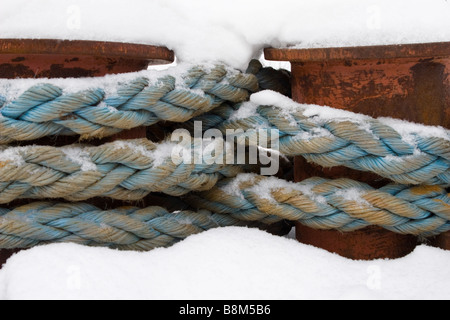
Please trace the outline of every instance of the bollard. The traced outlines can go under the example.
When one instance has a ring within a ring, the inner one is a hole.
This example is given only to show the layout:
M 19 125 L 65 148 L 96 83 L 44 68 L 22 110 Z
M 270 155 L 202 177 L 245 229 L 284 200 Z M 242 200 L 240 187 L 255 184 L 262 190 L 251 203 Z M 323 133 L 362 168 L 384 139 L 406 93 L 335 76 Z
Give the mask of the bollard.
M 108 42 L 85 41 L 35 40 L 21 40 L 11 39 L 9 40 L 0 40 L 0 78 L 12 79 L 17 78 L 64 78 L 97 77 L 111 74 L 135 72 L 147 69 L 149 65 L 162 64 L 168 64 L 174 62 L 174 53 L 166 48 L 144 45 Z M 119 139 L 129 139 L 146 138 L 147 134 L 146 128 L 142 127 L 125 131 L 103 140 L 103 142 L 113 141 Z M 10 256 L 20 250 L 0 250 L 0 267 L 4 264 Z M 68 137 L 61 137 L 52 142 L 56 145 L 63 145 L 67 143 L 73 143 L 75 139 Z M 101 207 L 105 207 L 105 201 L 96 198 L 93 203 Z M 52 141 L 48 138 L 43 139 L 36 143 Z M 108 199 L 106 203 L 111 204 Z
M 449 128 L 450 124 L 450 43 L 431 43 L 427 44 L 396 45 L 342 48 L 308 49 L 281 49 L 269 48 L 264 51 L 267 60 L 288 61 L 292 62 L 292 85 L 293 99 L 300 103 L 324 105 L 364 114 L 374 117 L 391 117 L 429 125 L 438 125 Z M 410 236 L 393 235 L 388 231 L 376 227 L 359 232 L 344 235 L 336 231 L 322 231 L 314 230 L 298 225 L 298 239 L 302 242 L 317 246 L 353 259 L 399 258 L 413 251 L 415 246 Z M 303 158 L 298 157 L 295 162 L 295 173 L 296 181 L 300 181 L 312 176 L 320 176 L 330 178 L 346 177 L 365 182 L 375 187 L 382 187 L 387 181 L 375 175 L 360 172 L 341 167 L 328 169 L 307 163 Z M 446 249 L 450 249 L 449 234 L 444 234 L 435 239 L 434 243 Z
M 312 245 L 354 260 L 394 259 L 403 257 L 411 253 L 415 248 L 417 244 L 417 239 L 413 236 L 406 236 L 386 231 L 379 227 L 369 227 L 349 233 L 343 233 L 332 230 L 317 230 L 304 226 L 300 223 L 296 223 L 296 237 L 301 243 Z
M 63 78 L 96 77 L 105 75 L 140 71 L 146 69 L 149 65 L 173 63 L 174 59 L 174 53 L 166 48 L 144 45 L 124 43 L 89 41 L 34 40 L 18 39 L 5 39 L 0 41 L 0 78 Z

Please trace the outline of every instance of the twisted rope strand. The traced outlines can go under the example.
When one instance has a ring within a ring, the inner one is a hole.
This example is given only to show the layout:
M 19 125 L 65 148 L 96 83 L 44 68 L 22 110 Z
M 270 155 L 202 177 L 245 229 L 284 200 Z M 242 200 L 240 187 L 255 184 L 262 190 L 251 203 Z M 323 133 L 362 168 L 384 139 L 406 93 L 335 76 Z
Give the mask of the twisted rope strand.
M 0 148 L 0 203 L 5 204 L 17 199 L 27 198 L 32 199 L 61 198 L 71 201 L 81 201 L 96 197 L 106 197 L 123 200 L 139 200 L 152 192 L 160 192 L 175 196 L 183 195 L 193 190 L 210 190 L 222 177 L 234 177 L 243 170 L 238 166 L 212 163 L 205 157 L 203 163 L 197 164 L 189 164 L 178 161 L 177 165 L 172 159 L 172 153 L 182 147 L 182 143 L 176 144 L 171 142 L 153 143 L 145 139 L 125 141 L 117 141 L 96 147 L 84 146 L 72 146 L 61 148 L 45 146 L 37 146 L 6 148 Z M 225 157 L 225 153 L 223 141 L 217 141 L 218 146 L 222 148 L 222 154 L 217 154 L 216 157 Z M 191 148 L 191 157 L 193 157 L 193 148 Z
M 13 210 L 0 208 L 0 248 L 4 249 L 25 248 L 51 243 L 69 242 L 92 246 L 100 246 L 123 250 L 148 251 L 158 247 L 167 247 L 191 235 L 217 227 L 249 225 L 226 215 L 212 214 L 206 211 L 193 212 L 189 211 L 183 211 L 171 213 L 161 207 L 150 207 L 142 209 L 131 207 L 103 211 L 94 206 L 83 203 L 74 204 L 60 203 L 39 202 L 19 207 Z
M 258 221 L 269 224 L 283 220 L 298 221 L 310 227 L 317 229 L 334 229 L 344 232 L 351 232 L 371 225 L 375 225 L 400 234 L 409 234 L 430 237 L 450 230 L 450 196 L 443 187 L 435 186 L 420 186 L 410 187 L 403 185 L 392 184 L 377 190 L 365 184 L 347 179 L 329 180 L 321 178 L 313 178 L 300 183 L 292 183 L 274 178 L 269 178 L 247 174 L 242 174 L 233 179 L 224 180 L 211 190 L 186 196 L 185 201 L 193 207 L 207 210 L 220 214 L 227 214 L 235 218 L 246 221 Z
M 116 95 L 107 96 L 102 88 L 83 90 L 76 93 L 65 93 L 62 88 L 49 83 L 34 85 L 13 101 L 5 104 L 5 99 L 0 97 L 0 144 L 6 144 L 15 141 L 33 140 L 51 135 L 81 135 L 82 139 L 106 137 L 127 129 L 143 126 L 149 126 L 160 121 L 184 122 L 192 118 L 217 107 L 225 101 L 235 103 L 247 100 L 250 93 L 258 91 L 258 81 L 256 76 L 228 70 L 224 66 L 218 65 L 209 70 L 197 65 L 178 78 L 168 75 L 159 78 L 155 81 L 142 77 L 119 86 Z
M 277 99 L 282 101 L 279 105 L 271 106 L 248 103 L 232 107 L 226 105 L 200 117 L 210 126 L 215 126 L 225 134 L 227 129 L 244 129 L 248 144 L 259 140 L 250 137 L 257 135 L 259 130 L 278 129 L 280 134 L 280 152 L 286 156 L 302 156 L 309 161 L 325 167 L 345 166 L 356 170 L 373 172 L 398 183 L 415 185 L 423 183 L 450 186 L 450 131 L 443 128 L 434 128 L 423 131 L 423 127 L 407 123 L 406 126 L 413 127 L 409 132 L 402 134 L 396 126 L 402 127 L 406 125 L 395 123 L 391 125 L 389 121 L 321 107 L 296 104 L 291 100 L 273 93 L 263 92 L 252 96 L 252 100 L 278 103 Z

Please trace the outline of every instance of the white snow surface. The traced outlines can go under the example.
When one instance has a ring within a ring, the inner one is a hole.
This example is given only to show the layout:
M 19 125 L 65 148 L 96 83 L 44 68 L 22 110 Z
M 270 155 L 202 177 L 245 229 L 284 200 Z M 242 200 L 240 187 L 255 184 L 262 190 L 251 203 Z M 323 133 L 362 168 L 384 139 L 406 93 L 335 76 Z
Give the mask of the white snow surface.
M 87 247 L 71 244 L 54 244 L 21 252 L 12 257 L 0 272 L 0 299 L 6 299 L 239 299 L 446 299 L 450 298 L 450 252 L 421 245 L 410 255 L 399 260 L 352 261 L 316 248 L 298 243 L 294 240 L 278 237 L 253 229 L 231 227 L 212 230 L 192 237 L 168 249 L 159 249 L 146 253 L 112 251 L 108 249 Z
M 44 38 L 118 41 L 162 45 L 174 50 L 181 61 L 195 62 L 200 61 L 221 60 L 235 67 L 245 68 L 250 58 L 259 56 L 261 48 L 271 46 L 278 47 L 295 46 L 301 48 L 391 44 L 450 41 L 450 3 L 445 0 L 409 0 L 372 0 L 368 1 L 352 0 L 281 0 L 277 1 L 243 0 L 127 0 L 2 0 L 0 4 L 0 38 Z

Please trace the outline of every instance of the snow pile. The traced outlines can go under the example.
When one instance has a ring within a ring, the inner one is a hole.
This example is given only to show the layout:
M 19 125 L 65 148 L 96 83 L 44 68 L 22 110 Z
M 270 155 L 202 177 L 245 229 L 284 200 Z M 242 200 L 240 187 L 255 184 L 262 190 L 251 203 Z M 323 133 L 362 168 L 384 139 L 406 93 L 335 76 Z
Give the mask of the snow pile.
M 194 236 L 169 249 L 159 249 L 148 253 L 120 252 L 107 249 L 86 247 L 70 244 L 56 244 L 24 251 L 12 257 L 0 273 L 0 298 L 7 299 L 446 299 L 450 298 L 450 254 L 438 249 L 422 246 L 406 258 L 392 261 L 377 261 L 367 262 L 351 261 L 319 249 L 300 244 L 293 240 L 276 237 L 254 229 L 238 228 L 221 228 Z
M 22 0 L 2 0 L 0 6 L 0 38 L 45 38 L 118 41 L 164 45 L 175 50 L 178 57 L 184 61 L 222 60 L 236 67 L 244 68 L 250 59 L 257 56 L 264 46 L 285 46 L 294 45 L 300 48 L 429 42 L 450 41 L 450 3 L 445 0 L 409 0 L 374 0 L 370 1 L 350 0 L 282 0 L 278 1 L 242 0 L 156 0 L 152 1 L 144 0 L 42 0 L 38 1 Z

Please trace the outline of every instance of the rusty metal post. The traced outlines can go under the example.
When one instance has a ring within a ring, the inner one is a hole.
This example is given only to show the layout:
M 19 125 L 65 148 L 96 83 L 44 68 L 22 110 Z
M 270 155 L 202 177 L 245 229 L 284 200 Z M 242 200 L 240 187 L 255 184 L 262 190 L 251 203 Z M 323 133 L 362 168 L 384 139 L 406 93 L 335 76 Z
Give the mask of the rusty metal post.
M 376 117 L 391 117 L 431 125 L 450 126 L 450 43 L 434 43 L 430 44 L 399 45 L 345 48 L 310 49 L 265 49 L 265 55 L 268 60 L 288 61 L 292 62 L 292 85 L 293 97 L 297 102 L 330 106 Z M 342 234 L 336 231 L 315 231 L 298 224 L 298 239 L 302 242 L 315 245 L 350 258 L 359 259 L 393 258 L 403 256 L 414 250 L 416 242 L 409 236 L 399 236 L 375 227 L 354 233 Z M 348 177 L 379 187 L 388 182 L 376 175 L 354 171 L 343 167 L 326 169 L 308 163 L 298 156 L 295 165 L 295 180 L 300 181 L 312 176 L 320 176 L 330 178 Z M 439 237 L 435 242 L 443 248 L 450 249 L 449 233 Z
M 174 62 L 174 53 L 166 48 L 153 46 L 122 43 L 87 41 L 32 40 L 16 40 L 0 40 L 0 78 L 63 78 L 92 77 L 145 70 L 149 65 L 162 64 L 168 64 Z M 146 138 L 147 128 L 141 127 L 126 131 L 102 141 L 102 142 L 113 141 L 119 139 L 127 139 Z M 20 250 L 0 250 L 0 268 L 10 256 Z M 54 141 L 55 145 L 60 145 L 73 140 L 60 137 L 58 141 Z M 50 140 L 41 139 L 45 142 Z
M 174 53 L 166 48 L 144 45 L 121 43 L 89 41 L 32 40 L 0 40 L 0 78 L 62 78 L 85 77 L 103 76 L 107 74 L 114 74 L 139 71 L 146 69 L 149 65 L 170 63 L 174 61 Z
M 446 232 L 432 239 L 430 239 L 429 245 L 440 248 L 446 250 L 450 250 L 450 232 Z

